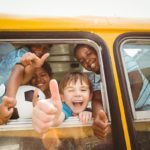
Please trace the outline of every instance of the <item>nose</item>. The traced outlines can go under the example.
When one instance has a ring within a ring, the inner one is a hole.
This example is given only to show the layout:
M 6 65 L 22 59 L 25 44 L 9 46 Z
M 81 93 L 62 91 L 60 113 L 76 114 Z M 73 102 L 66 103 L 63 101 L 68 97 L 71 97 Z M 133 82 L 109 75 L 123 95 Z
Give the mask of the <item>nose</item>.
M 82 96 L 80 91 L 79 90 L 75 92 L 75 96 L 77 97 L 81 97 Z

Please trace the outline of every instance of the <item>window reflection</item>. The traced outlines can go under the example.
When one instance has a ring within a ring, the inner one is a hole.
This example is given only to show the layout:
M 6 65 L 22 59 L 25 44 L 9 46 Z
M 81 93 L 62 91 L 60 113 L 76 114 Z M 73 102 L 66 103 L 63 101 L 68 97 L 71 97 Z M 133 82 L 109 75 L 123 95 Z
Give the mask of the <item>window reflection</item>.
M 128 43 L 123 46 L 122 54 L 123 56 L 125 67 L 126 68 L 130 84 L 130 87 L 134 103 L 135 109 L 138 110 L 150 110 L 150 59 L 149 61 L 150 55 L 150 43 L 146 44 L 134 43 L 134 42 L 132 43 Z

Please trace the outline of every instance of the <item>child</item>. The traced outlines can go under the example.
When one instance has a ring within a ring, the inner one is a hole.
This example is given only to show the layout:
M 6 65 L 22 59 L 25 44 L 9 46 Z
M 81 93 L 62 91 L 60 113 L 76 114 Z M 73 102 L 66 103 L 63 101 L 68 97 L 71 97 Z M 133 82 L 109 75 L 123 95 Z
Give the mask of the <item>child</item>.
M 28 82 L 31 78 L 35 68 L 41 66 L 49 55 L 48 52 L 46 55 L 45 52 L 46 52 L 45 49 L 47 49 L 47 45 L 43 46 L 38 44 L 33 44 L 31 47 L 31 51 L 33 52 L 34 50 L 35 54 L 30 52 L 27 53 L 27 51 L 24 52 L 24 55 L 21 55 L 21 52 L 18 52 L 21 50 L 15 51 L 17 50 L 11 52 L 11 56 L 15 59 L 8 59 L 9 60 L 14 60 L 12 64 L 8 67 L 7 72 L 6 74 L 8 75 L 4 81 L 3 85 L 6 85 L 7 83 L 7 87 L 5 91 L 4 92 L 5 96 L 2 98 L 2 102 L 0 105 L 0 114 L 1 116 L 0 121 L 1 119 L 0 124 L 6 123 L 11 116 L 13 112 L 13 109 L 16 103 L 15 97 L 18 87 L 22 84 L 24 84 Z M 44 55 L 40 58 L 39 59 L 36 55 L 38 51 L 42 51 Z M 4 62 L 7 62 L 7 59 L 4 61 L 3 60 L 1 65 L 5 64 Z M 9 81 L 7 81 L 10 74 L 11 72 L 11 75 L 9 79 Z M 21 59 L 22 63 L 21 65 L 20 61 Z M 11 101 L 9 100 L 10 98 L 11 100 Z M 9 57 L 9 54 L 8 55 Z M 9 111 L 10 110 L 12 111 Z
M 92 83 L 93 87 L 93 91 L 92 106 L 92 110 L 94 119 L 93 128 L 94 133 L 99 139 L 103 139 L 107 134 L 109 132 L 109 128 L 107 116 L 103 109 L 102 102 L 101 92 L 100 83 L 101 79 L 100 78 L 100 66 L 97 53 L 95 49 L 91 46 L 86 44 L 78 44 L 74 49 L 74 55 L 78 62 L 86 69 L 93 72 L 94 73 L 89 76 L 91 77 L 89 77 Z
M 79 116 L 79 120 L 86 124 L 92 117 L 92 112 L 87 109 L 88 102 L 91 100 L 92 96 L 92 86 L 90 81 L 87 75 L 83 73 L 77 72 L 73 72 L 65 75 L 65 76 L 60 83 L 59 87 L 60 91 L 61 98 L 63 103 L 63 108 L 64 118 L 62 118 L 63 120 L 66 119 L 71 116 Z

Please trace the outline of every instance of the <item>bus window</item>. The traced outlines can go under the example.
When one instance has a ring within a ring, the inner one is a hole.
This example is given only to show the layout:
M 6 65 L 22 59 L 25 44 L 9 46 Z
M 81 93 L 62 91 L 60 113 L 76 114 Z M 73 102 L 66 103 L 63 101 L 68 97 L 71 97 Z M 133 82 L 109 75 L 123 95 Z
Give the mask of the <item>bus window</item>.
M 130 95 L 130 101 L 135 119 L 139 119 L 150 118 L 149 116 L 150 108 L 150 63 L 149 59 L 150 55 L 150 42 L 149 40 L 139 39 L 136 40 L 132 39 L 134 40 L 129 40 L 124 42 L 122 45 L 121 51 L 125 69 L 126 69 L 126 75 L 128 83 L 128 87 Z
M 101 88 L 102 97 L 102 101 L 104 109 L 108 115 L 108 119 L 110 123 L 109 107 L 106 87 L 105 78 L 105 74 L 103 68 L 103 63 L 101 53 L 101 47 L 95 43 L 84 40 L 65 40 L 60 39 L 54 40 L 48 40 L 42 39 L 28 40 L 26 39 L 21 41 L 14 39 L 14 42 L 11 38 L 11 43 L 7 38 L 7 42 L 1 42 L 0 45 L 0 57 L 2 61 L 6 56 L 13 51 L 19 52 L 20 48 L 25 48 L 33 45 L 39 43 L 43 45 L 49 45 L 48 49 L 47 49 L 50 55 L 46 61 L 52 67 L 53 76 L 59 83 L 64 75 L 69 72 L 77 71 L 82 72 L 90 76 L 92 72 L 85 69 L 81 65 L 76 59 L 73 54 L 74 54 L 73 49 L 78 44 L 88 44 L 93 47 L 94 47 L 98 56 L 100 65 L 100 76 L 101 78 L 99 83 L 98 83 Z M 60 147 L 62 148 L 67 146 L 69 150 L 70 149 L 80 149 L 82 146 L 82 149 L 94 149 L 92 148 L 112 149 L 112 138 L 111 133 L 107 136 L 105 140 L 102 141 L 95 137 L 92 131 L 91 124 L 92 126 L 93 121 L 89 121 L 87 125 L 83 125 L 79 120 L 77 116 L 74 117 L 70 117 L 66 120 L 58 127 L 54 128 L 50 128 L 50 131 L 45 135 L 45 139 L 42 141 L 45 147 L 49 148 L 49 144 L 53 141 L 54 148 L 60 141 Z M 32 104 L 31 99 L 33 92 L 34 88 L 29 87 L 30 83 L 29 81 L 26 88 L 20 89 L 18 91 L 19 98 L 16 107 L 17 111 L 15 111 L 14 118 L 12 119 L 5 125 L 0 126 L 0 130 L 3 130 L 3 135 L 7 136 L 10 141 L 11 139 L 8 133 L 5 135 L 5 132 L 9 131 L 14 133 L 19 130 L 23 132 L 18 133 L 21 141 L 22 138 L 23 143 L 26 141 L 30 141 L 32 137 L 25 139 L 23 134 L 24 134 L 23 130 L 28 131 L 33 130 L 32 125 L 31 117 L 32 113 Z M 15 137 L 13 145 L 18 146 L 17 144 L 18 137 Z M 0 147 L 4 147 L 7 146 L 3 143 L 0 143 Z M 87 108 L 92 109 L 90 101 Z M 24 147 L 24 144 L 20 145 L 19 143 L 19 149 L 20 148 Z M 5 93 L 5 87 L 2 91 L 3 91 L 2 96 Z M 35 133 L 32 136 L 37 138 L 37 134 L 36 136 Z M 0 75 L 0 77 L 7 77 L 5 76 Z M 54 137 L 58 137 L 57 138 L 56 142 Z M 5 49 L 1 49 L 2 45 Z M 34 149 L 32 145 L 30 149 Z M 25 112 L 21 110 L 26 109 Z M 24 112 L 24 115 L 20 114 Z M 16 115 L 19 118 L 15 118 Z M 39 146 L 40 149 L 43 146 Z M 3 141 L 3 139 L 5 138 L 1 137 Z M 4 81 L 3 79 L 0 81 Z M 21 106 L 23 103 L 23 107 Z M 21 109 L 20 111 L 19 106 Z M 23 137 L 20 136 L 23 135 Z M 11 74 L 6 74 L 9 75 Z

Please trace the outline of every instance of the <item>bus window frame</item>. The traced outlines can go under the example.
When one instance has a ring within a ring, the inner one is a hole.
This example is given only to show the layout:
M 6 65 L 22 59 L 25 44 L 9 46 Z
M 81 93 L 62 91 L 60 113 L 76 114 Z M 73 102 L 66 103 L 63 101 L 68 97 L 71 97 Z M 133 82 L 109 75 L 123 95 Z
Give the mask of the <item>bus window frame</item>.
M 17 44 L 26 44 L 24 43 L 30 44 L 34 43 L 49 44 L 82 44 L 87 44 L 95 48 L 96 52 L 97 52 L 100 63 L 100 74 L 102 83 L 100 83 L 102 96 L 102 101 L 104 109 L 104 110 L 108 115 L 108 119 L 109 123 L 111 121 L 110 116 L 109 104 L 108 99 L 105 76 L 103 64 L 101 50 L 102 52 L 102 47 L 101 47 L 95 42 L 91 40 L 87 39 L 66 39 L 68 38 L 64 39 L 44 39 L 46 38 L 42 39 L 43 38 L 39 39 L 11 39 L 7 38 L 9 39 L 0 39 L 0 43 L 5 42 Z M 70 125 L 71 124 L 66 122 L 61 125 L 60 124 L 60 128 L 66 127 L 70 127 Z M 77 125 L 75 121 L 75 125 L 71 125 L 71 126 L 75 127 L 79 126 L 83 126 L 82 125 L 78 120 L 78 124 Z M 91 126 L 92 125 L 91 121 L 87 126 Z M 29 122 L 30 125 L 31 120 L 29 119 L 26 120 Z M 4 126 L 0 128 L 5 128 Z M 11 125 L 11 124 L 12 123 L 8 124 Z M 12 124 L 14 124 L 13 122 Z M 29 128 L 30 130 L 30 127 Z
M 149 117 L 150 110 L 140 111 L 135 110 L 134 103 L 131 90 L 128 74 L 125 66 L 125 62 L 123 58 L 122 49 L 123 51 L 123 45 L 124 45 L 128 42 L 140 40 L 142 41 L 149 40 L 150 42 L 150 34 L 148 33 L 126 33 L 121 35 L 116 39 L 116 40 L 114 45 L 116 49 L 115 55 L 118 69 L 117 70 L 120 77 L 119 77 L 121 85 L 122 93 L 126 93 L 122 95 L 125 102 L 126 100 L 126 107 L 129 107 L 130 110 L 127 111 L 129 111 L 131 110 L 133 118 L 135 122 L 140 121 L 149 121 L 150 119 L 150 115 Z M 120 66 L 119 64 L 120 62 Z M 128 98 L 125 98 L 126 97 Z

